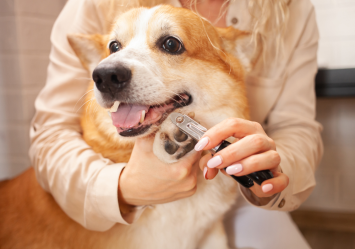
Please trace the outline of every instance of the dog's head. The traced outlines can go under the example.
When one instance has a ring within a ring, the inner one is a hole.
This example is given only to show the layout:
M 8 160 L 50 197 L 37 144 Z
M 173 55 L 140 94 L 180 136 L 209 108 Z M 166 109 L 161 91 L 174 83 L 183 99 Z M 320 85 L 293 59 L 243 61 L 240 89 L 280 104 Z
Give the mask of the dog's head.
M 83 64 L 92 74 L 94 82 L 94 94 L 99 111 L 95 118 L 97 124 L 106 125 L 105 132 L 109 134 L 118 133 L 122 137 L 130 137 L 145 136 L 155 133 L 171 112 L 176 111 L 187 114 L 193 112 L 197 120 L 207 127 L 211 126 L 228 117 L 237 117 L 248 118 L 248 113 L 244 87 L 244 71 L 240 61 L 229 53 L 228 48 L 235 49 L 238 40 L 242 41 L 246 34 L 233 28 L 219 29 L 215 28 L 208 22 L 189 10 L 162 5 L 150 9 L 144 8 L 133 9 L 118 17 L 109 35 L 69 35 L 68 40 Z M 110 109 L 110 117 L 106 111 Z

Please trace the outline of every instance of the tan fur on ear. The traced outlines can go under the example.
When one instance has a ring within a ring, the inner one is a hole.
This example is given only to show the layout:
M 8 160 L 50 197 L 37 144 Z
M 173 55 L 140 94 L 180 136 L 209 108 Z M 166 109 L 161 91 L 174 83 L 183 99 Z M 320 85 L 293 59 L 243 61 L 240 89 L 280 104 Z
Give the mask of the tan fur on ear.
M 223 46 L 224 50 L 238 58 L 244 67 L 247 72 L 251 70 L 260 56 L 262 50 L 259 41 L 257 47 L 252 39 L 252 34 L 248 32 L 239 30 L 234 28 L 230 26 L 226 28 L 216 28 L 222 41 Z
M 87 69 L 92 72 L 93 70 L 101 60 L 109 55 L 109 52 L 107 48 L 108 37 L 98 34 L 91 35 L 77 34 L 69 34 L 67 37 L 69 43 L 77 56 L 80 60 L 83 66 Z
M 234 42 L 238 38 L 242 38 L 246 36 L 248 36 L 251 34 L 248 32 L 242 31 L 238 29 L 236 29 L 231 26 L 224 28 L 215 27 L 220 36 L 224 42 L 230 43 Z M 231 45 L 233 44 L 229 44 Z

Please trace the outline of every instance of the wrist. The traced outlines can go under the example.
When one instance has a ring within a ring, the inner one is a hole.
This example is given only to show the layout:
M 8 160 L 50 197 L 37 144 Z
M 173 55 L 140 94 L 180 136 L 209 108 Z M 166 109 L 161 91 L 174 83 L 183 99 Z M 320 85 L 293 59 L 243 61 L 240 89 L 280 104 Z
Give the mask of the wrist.
M 122 176 L 124 171 L 125 171 L 125 167 L 121 172 L 120 176 L 119 177 L 117 193 L 119 208 L 121 212 L 122 215 L 132 212 L 135 208 L 136 206 L 131 204 L 126 201 L 124 193 L 122 192 L 122 188 L 121 186 L 125 184 L 125 181 L 124 181 Z

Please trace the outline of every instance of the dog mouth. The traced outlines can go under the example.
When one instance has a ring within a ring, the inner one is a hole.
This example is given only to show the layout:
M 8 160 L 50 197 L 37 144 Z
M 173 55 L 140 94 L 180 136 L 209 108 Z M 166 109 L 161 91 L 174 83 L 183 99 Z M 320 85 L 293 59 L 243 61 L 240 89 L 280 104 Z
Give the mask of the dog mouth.
M 129 103 L 124 103 L 116 101 L 111 110 L 111 116 L 113 123 L 117 130 L 120 135 L 126 137 L 131 137 L 140 135 L 146 132 L 153 125 L 159 126 L 168 116 L 172 112 L 177 109 L 184 107 L 192 103 L 192 98 L 190 94 L 186 93 L 182 93 L 177 95 L 165 102 L 160 104 L 154 105 L 133 104 Z

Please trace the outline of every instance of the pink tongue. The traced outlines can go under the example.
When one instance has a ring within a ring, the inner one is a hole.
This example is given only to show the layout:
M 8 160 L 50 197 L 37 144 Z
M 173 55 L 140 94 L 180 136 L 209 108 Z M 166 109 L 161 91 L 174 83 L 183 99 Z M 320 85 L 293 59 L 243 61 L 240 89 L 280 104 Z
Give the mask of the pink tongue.
M 114 126 L 124 128 L 130 128 L 135 126 L 139 123 L 141 116 L 142 110 L 145 110 L 145 113 L 147 113 L 149 109 L 149 106 L 143 105 L 135 105 L 123 104 L 121 105 L 120 105 L 117 111 L 118 112 L 112 112 L 111 115 L 113 123 Z

